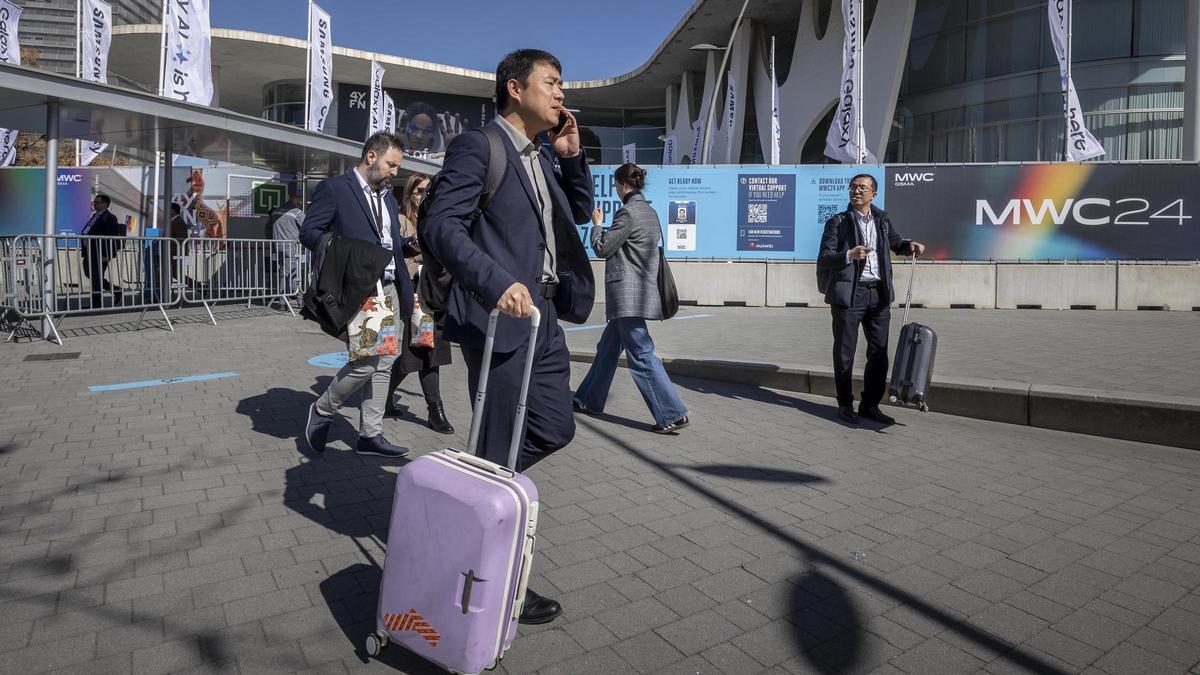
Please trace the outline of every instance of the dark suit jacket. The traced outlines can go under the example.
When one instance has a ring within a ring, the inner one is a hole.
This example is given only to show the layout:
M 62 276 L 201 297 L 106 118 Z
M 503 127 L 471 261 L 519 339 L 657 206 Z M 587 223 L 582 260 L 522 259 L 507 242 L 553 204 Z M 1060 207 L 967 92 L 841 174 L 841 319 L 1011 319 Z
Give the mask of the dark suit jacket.
M 88 232 L 87 236 L 106 236 L 110 237 L 123 236 L 127 234 L 126 227 L 117 220 L 116 216 L 106 209 L 97 219 Z M 93 255 L 100 261 L 102 265 L 114 256 L 116 251 L 120 250 L 120 243 L 111 241 L 95 240 L 87 240 L 87 244 L 81 249 L 85 265 Z
M 311 251 L 317 250 L 322 233 L 328 232 L 350 239 L 373 242 L 382 246 L 382 239 L 377 230 L 371 208 L 352 169 L 345 174 L 323 180 L 313 192 L 312 199 L 300 233 L 300 242 Z M 413 292 L 411 281 L 406 273 L 404 258 L 406 249 L 410 248 L 409 239 L 400 237 L 398 206 L 390 190 L 385 190 L 383 202 L 390 215 L 393 256 L 396 262 L 395 285 L 400 302 L 400 316 L 402 320 L 411 315 Z
M 819 286 L 824 292 L 824 301 L 833 306 L 848 307 L 852 305 L 857 285 L 865 266 L 865 260 L 847 262 L 847 251 L 863 243 L 849 205 L 847 210 L 832 217 L 825 224 L 817 262 Z M 886 295 L 889 305 L 894 299 L 891 262 L 888 249 L 900 255 L 911 255 L 910 240 L 902 238 L 892 226 L 886 212 L 872 205 L 871 209 L 876 231 L 877 246 L 873 254 L 878 256 L 880 276 L 886 287 Z
M 444 332 L 446 339 L 480 349 L 483 345 L 489 313 L 512 283 L 523 283 L 537 300 L 540 289 L 537 280 L 543 271 L 546 240 L 542 226 L 537 196 L 515 147 L 505 138 L 504 146 L 508 159 L 503 181 L 474 226 L 471 221 L 484 188 L 489 154 L 488 139 L 480 129 L 457 135 L 446 153 L 442 169 L 434 179 L 432 195 L 422 227 L 422 246 L 442 263 L 453 279 L 447 306 Z M 559 318 L 577 323 L 587 319 L 594 301 L 594 281 L 587 255 L 575 225 L 589 222 L 594 205 L 592 181 L 584 153 L 574 158 L 561 158 L 557 172 L 545 151 L 539 156 L 553 204 L 556 270 L 560 281 L 554 301 Z M 529 324 L 502 316 L 496 329 L 495 350 L 501 353 L 514 351 L 527 340 Z

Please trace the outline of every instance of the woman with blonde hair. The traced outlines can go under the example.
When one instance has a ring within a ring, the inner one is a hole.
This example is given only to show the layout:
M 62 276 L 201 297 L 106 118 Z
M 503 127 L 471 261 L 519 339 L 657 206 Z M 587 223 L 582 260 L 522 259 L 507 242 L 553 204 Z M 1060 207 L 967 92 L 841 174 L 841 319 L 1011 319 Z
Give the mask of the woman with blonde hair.
M 392 366 L 385 415 L 392 417 L 400 416 L 396 400 L 396 390 L 407 374 L 417 371 L 428 410 L 427 426 L 435 431 L 446 434 L 454 433 L 454 429 L 446 417 L 440 393 L 440 366 L 451 364 L 451 354 L 449 346 L 442 337 L 442 326 L 435 324 L 433 348 L 413 346 L 410 341 L 416 328 L 410 320 L 405 322 L 402 347 Z M 401 237 L 412 237 L 413 248 L 420 250 L 419 242 L 416 238 L 418 209 L 431 183 L 429 176 L 419 173 L 413 173 L 396 196 L 402 210 L 398 220 Z M 413 288 L 417 287 L 418 276 L 421 265 L 420 253 L 406 258 L 407 271 L 413 281 Z

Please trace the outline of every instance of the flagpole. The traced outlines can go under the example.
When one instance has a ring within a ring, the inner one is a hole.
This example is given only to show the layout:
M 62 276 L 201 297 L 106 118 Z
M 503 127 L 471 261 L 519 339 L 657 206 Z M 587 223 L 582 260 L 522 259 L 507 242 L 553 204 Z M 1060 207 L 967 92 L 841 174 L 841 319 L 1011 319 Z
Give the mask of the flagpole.
M 76 0 L 76 43 L 75 47 L 76 73 L 76 78 L 82 78 L 82 27 L 83 23 L 82 16 L 82 0 Z M 81 141 L 76 138 L 74 144 L 76 152 L 76 166 L 81 168 Z
M 856 135 L 858 151 L 858 163 L 862 164 L 866 162 L 865 131 L 863 119 L 864 109 L 863 73 L 864 69 L 863 56 L 864 56 L 863 43 L 864 27 L 863 0 L 856 0 L 857 23 L 855 49 L 855 56 L 857 64 L 856 73 L 857 104 L 858 108 L 856 116 Z
M 1066 86 L 1063 93 L 1064 97 L 1064 130 L 1063 161 L 1069 161 L 1070 129 L 1069 93 L 1072 82 L 1072 38 L 1073 8 L 1071 0 L 1067 0 L 1065 5 L 1066 9 L 1066 46 L 1065 50 L 1066 68 Z M 1082 118 L 1082 108 L 1080 114 Z
M 312 34 L 311 30 L 312 26 L 313 4 L 311 0 L 309 0 L 308 5 L 307 49 L 305 99 L 303 120 L 304 118 L 304 129 L 309 131 L 310 123 L 309 117 L 310 113 L 311 82 L 312 72 L 311 65 L 312 43 Z
M 155 138 L 153 196 L 151 203 L 151 219 L 153 228 L 158 229 L 160 177 L 160 171 L 161 153 L 158 148 L 160 143 L 160 130 L 155 128 Z M 163 0 L 162 11 L 160 53 L 159 85 L 158 90 L 159 96 L 165 96 L 164 80 L 166 64 L 167 42 L 166 44 L 167 26 L 170 0 Z

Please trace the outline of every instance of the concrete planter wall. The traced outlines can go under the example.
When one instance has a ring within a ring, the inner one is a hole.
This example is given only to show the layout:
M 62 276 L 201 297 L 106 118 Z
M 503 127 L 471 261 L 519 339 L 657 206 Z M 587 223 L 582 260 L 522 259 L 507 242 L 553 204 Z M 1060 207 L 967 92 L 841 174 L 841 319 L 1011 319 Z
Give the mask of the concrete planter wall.
M 1035 307 L 1050 309 L 1160 309 L 1184 311 L 1200 308 L 1200 263 L 1095 263 L 919 262 L 912 302 L 931 308 L 972 307 L 981 309 Z M 753 306 L 824 306 L 822 295 L 817 291 L 815 262 L 708 262 L 670 261 L 682 302 L 704 306 L 740 305 Z M 898 259 L 893 263 L 897 306 L 903 302 L 911 267 Z M 603 302 L 603 261 L 592 261 L 597 281 L 597 302 Z

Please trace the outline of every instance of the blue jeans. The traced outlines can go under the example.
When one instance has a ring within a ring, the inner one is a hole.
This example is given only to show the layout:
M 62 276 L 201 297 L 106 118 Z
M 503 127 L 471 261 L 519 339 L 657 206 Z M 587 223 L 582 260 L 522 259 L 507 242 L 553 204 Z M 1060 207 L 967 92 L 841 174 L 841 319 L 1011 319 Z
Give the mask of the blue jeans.
M 591 412 L 603 412 L 621 352 L 625 351 L 629 370 L 658 426 L 665 426 L 687 415 L 687 409 L 679 397 L 660 360 L 654 353 L 654 344 L 643 318 L 620 318 L 609 321 L 598 343 L 596 356 L 589 371 L 576 391 L 575 399 Z

